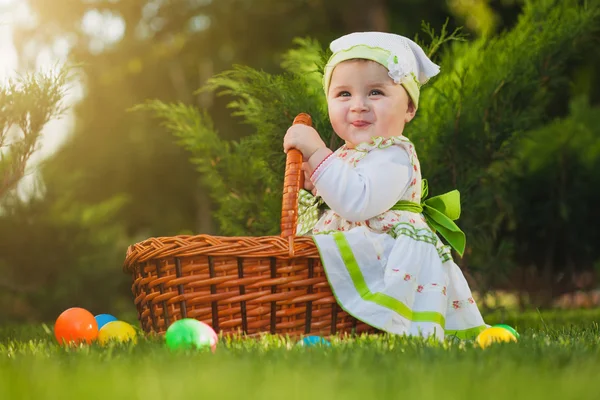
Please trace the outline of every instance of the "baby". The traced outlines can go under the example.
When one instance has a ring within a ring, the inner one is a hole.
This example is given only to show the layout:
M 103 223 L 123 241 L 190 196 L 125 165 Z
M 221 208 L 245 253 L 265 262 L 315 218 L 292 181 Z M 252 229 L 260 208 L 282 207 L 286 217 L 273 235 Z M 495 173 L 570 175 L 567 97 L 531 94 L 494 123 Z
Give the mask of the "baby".
M 308 177 L 305 188 L 313 191 L 314 196 L 304 190 L 300 198 L 298 234 L 312 234 L 319 251 L 329 282 L 341 307 L 356 318 L 374 327 L 394 334 L 430 336 L 442 339 L 446 336 L 473 338 L 486 327 L 463 274 L 452 258 L 451 246 L 462 256 L 465 246 L 465 236 L 454 222 L 460 215 L 459 193 L 455 191 L 426 200 L 428 183 L 422 179 L 418 157 L 413 143 L 403 135 L 404 128 L 414 117 L 418 108 L 420 87 L 439 72 L 439 67 L 430 60 L 416 43 L 402 36 L 377 32 L 365 32 L 346 35 L 332 42 L 330 47 L 333 53 L 326 66 L 323 80 L 330 120 L 335 133 L 346 143 L 335 151 L 329 150 L 316 130 L 306 125 L 292 125 L 284 137 L 284 152 L 293 147 L 302 152 Z M 320 215 L 319 206 L 324 203 L 328 208 Z M 444 237 L 450 246 L 442 243 L 438 234 Z

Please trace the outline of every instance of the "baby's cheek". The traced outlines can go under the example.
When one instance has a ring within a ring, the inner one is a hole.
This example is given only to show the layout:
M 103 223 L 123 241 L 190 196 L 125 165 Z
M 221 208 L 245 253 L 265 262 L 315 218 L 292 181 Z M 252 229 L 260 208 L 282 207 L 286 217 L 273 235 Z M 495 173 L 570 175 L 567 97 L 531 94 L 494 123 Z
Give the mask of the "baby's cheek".
M 338 107 L 330 107 L 329 110 L 329 118 L 333 128 L 338 134 L 343 127 L 343 124 L 345 120 L 345 114 L 343 110 Z

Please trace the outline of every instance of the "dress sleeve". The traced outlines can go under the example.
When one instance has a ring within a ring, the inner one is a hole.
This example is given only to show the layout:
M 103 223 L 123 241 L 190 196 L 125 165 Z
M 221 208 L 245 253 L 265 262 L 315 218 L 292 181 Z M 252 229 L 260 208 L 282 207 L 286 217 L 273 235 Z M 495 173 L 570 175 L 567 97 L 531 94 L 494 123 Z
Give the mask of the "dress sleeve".
M 402 196 L 407 189 L 412 177 L 412 165 L 408 154 L 402 146 L 391 146 L 383 149 L 376 148 L 368 152 L 358 164 L 354 166 L 340 159 L 334 154 L 329 157 L 316 169 L 312 179 L 319 194 L 328 206 L 336 213 L 346 220 L 355 222 L 368 220 L 390 209 Z

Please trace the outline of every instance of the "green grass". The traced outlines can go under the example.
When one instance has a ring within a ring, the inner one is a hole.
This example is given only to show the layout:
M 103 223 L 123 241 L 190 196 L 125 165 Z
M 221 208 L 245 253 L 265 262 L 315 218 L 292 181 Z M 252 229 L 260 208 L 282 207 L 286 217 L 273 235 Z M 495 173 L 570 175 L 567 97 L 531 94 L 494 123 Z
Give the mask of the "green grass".
M 596 399 L 600 397 L 600 330 L 597 323 L 598 310 L 585 312 L 530 314 L 506 316 L 505 322 L 520 321 L 520 343 L 498 345 L 482 350 L 470 342 L 452 342 L 438 343 L 392 336 L 375 336 L 341 340 L 333 337 L 331 347 L 303 348 L 284 338 L 267 336 L 259 340 L 222 340 L 216 353 L 204 352 L 171 352 L 157 339 L 143 339 L 136 345 L 123 345 L 104 348 L 95 345 L 69 349 L 59 347 L 52 338 L 50 328 L 42 326 L 0 327 L 0 399 L 274 399 L 403 399 L 529 399 Z

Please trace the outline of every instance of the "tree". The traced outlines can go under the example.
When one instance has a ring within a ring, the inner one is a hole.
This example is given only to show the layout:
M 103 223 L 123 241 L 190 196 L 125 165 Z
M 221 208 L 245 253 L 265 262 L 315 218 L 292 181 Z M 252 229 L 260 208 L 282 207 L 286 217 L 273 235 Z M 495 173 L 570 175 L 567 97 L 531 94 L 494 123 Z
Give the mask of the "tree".
M 64 96 L 65 86 L 67 79 L 67 69 L 62 69 L 57 72 L 31 74 L 9 79 L 5 86 L 0 86 L 0 199 L 4 198 L 11 190 L 15 188 L 24 175 L 28 161 L 36 149 L 43 128 L 50 120 L 59 116 L 62 110 L 61 102 Z

